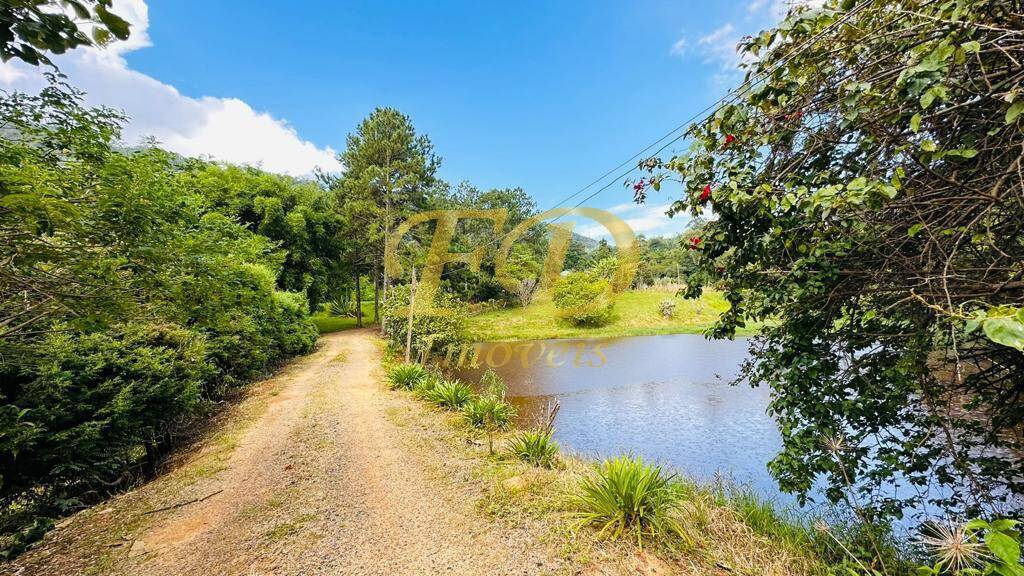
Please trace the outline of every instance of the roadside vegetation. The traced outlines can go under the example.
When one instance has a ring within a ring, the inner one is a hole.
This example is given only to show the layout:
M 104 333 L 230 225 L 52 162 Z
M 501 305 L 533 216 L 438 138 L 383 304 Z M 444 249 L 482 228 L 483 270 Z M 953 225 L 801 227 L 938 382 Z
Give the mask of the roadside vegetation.
M 492 372 L 474 385 L 442 377 L 430 367 L 385 361 L 388 385 L 438 408 L 440 414 L 451 414 L 454 409 L 460 416 L 443 418 L 456 439 L 453 446 L 474 445 L 481 436 L 493 438 L 487 445 L 480 445 L 478 475 L 488 486 L 476 506 L 495 519 L 526 516 L 545 523 L 567 557 L 574 562 L 617 565 L 639 553 L 654 554 L 647 560 L 668 567 L 669 573 L 685 573 L 689 570 L 723 570 L 749 575 L 774 574 L 796 575 L 867 574 L 858 568 L 873 563 L 869 547 L 848 520 L 834 527 L 789 515 L 745 489 L 723 484 L 702 485 L 627 454 L 593 463 L 560 452 L 549 420 L 546 425 L 518 430 L 511 425 L 514 412 L 510 405 L 495 420 L 501 424 L 488 430 L 485 419 L 470 417 L 473 404 L 489 401 L 504 403 L 492 394 L 499 381 Z M 886 548 L 891 558 L 900 558 L 901 550 Z M 457 401 L 449 400 L 453 390 L 459 390 Z

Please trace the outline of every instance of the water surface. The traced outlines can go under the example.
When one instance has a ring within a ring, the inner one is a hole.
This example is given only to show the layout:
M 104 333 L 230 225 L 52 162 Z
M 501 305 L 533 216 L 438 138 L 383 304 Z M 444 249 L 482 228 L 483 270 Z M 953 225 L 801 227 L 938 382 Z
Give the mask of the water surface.
M 561 407 L 555 421 L 556 438 L 565 449 L 590 457 L 612 456 L 630 452 L 658 462 L 697 479 L 712 480 L 718 474 L 752 487 L 763 496 L 791 505 L 793 499 L 780 493 L 765 464 L 782 448 L 776 421 L 766 413 L 770 392 L 765 389 L 731 385 L 747 355 L 747 340 L 707 340 L 702 335 L 681 334 L 637 337 L 482 344 L 481 359 L 490 360 L 507 384 L 510 399 L 519 409 L 522 426 L 542 420 L 547 406 L 557 399 Z M 467 380 L 478 379 L 481 369 L 464 369 L 460 375 Z

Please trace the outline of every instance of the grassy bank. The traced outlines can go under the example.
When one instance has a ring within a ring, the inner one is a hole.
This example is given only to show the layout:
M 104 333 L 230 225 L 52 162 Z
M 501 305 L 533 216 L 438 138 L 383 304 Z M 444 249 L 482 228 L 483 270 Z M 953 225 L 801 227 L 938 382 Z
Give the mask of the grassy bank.
M 548 534 L 543 540 L 555 547 L 574 573 L 599 574 L 667 574 L 822 575 L 835 573 L 843 552 L 836 549 L 832 535 L 811 528 L 809 522 L 792 517 L 748 491 L 722 484 L 702 484 L 628 457 L 617 460 L 627 468 L 626 474 L 609 475 L 615 463 L 598 463 L 562 453 L 543 465 L 531 465 L 515 447 L 523 432 L 508 429 L 497 436 L 492 453 L 484 431 L 473 425 L 466 408 L 460 409 L 431 392 L 437 388 L 454 386 L 456 382 L 431 375 L 415 381 L 404 369 L 386 365 L 391 387 L 422 401 L 423 410 L 412 410 L 395 416 L 426 438 L 445 438 L 438 449 L 453 451 L 476 462 L 469 474 L 479 488 L 466 494 L 475 500 L 476 508 L 493 520 L 513 526 L 544 526 Z M 642 514 L 659 514 L 657 525 L 648 517 L 627 520 L 619 531 L 605 527 L 640 510 Z M 656 480 L 638 479 L 638 474 L 657 474 Z M 467 407 L 474 399 L 463 400 Z
M 324 334 L 344 330 L 351 329 L 356 327 L 356 318 L 345 316 L 334 316 L 325 308 L 310 317 L 318 329 L 320 334 Z M 373 301 L 362 302 L 363 320 L 364 325 L 369 325 L 373 320 Z
M 652 289 L 626 292 L 617 296 L 613 320 L 605 326 L 592 328 L 574 326 L 558 319 L 555 308 L 548 294 L 540 294 L 527 308 L 515 307 L 484 312 L 470 317 L 470 332 L 476 341 L 493 341 L 593 337 L 613 337 L 702 332 L 714 323 L 722 312 L 730 307 L 719 292 L 706 291 L 700 299 L 687 300 L 677 297 L 673 291 Z M 671 318 L 662 317 L 658 304 L 664 300 L 671 300 L 676 304 L 674 314 Z M 752 335 L 758 331 L 758 327 L 750 325 L 740 335 Z

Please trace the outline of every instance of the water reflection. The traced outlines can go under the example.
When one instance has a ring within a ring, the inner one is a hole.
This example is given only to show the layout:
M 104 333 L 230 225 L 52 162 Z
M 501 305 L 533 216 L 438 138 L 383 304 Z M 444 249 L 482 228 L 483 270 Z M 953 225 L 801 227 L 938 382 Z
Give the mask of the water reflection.
M 719 473 L 751 486 L 762 494 L 790 504 L 793 500 L 780 494 L 765 465 L 779 450 L 782 442 L 775 422 L 766 412 L 770 391 L 745 385 L 730 386 L 747 354 L 747 341 L 709 341 L 698 335 L 666 335 L 658 336 L 603 339 L 540 341 L 529 350 L 524 363 L 515 347 L 510 355 L 496 348 L 510 344 L 490 343 L 482 345 L 481 358 L 510 359 L 495 369 L 507 381 L 511 400 L 520 410 L 520 424 L 530 425 L 545 417 L 547 404 L 556 398 L 562 406 L 555 423 L 557 440 L 567 449 L 588 456 L 610 456 L 630 451 L 707 481 Z M 468 380 L 478 380 L 483 368 L 462 370 L 460 376 Z M 554 363 L 546 360 L 552 350 L 564 350 Z M 577 352 L 585 350 L 577 362 Z

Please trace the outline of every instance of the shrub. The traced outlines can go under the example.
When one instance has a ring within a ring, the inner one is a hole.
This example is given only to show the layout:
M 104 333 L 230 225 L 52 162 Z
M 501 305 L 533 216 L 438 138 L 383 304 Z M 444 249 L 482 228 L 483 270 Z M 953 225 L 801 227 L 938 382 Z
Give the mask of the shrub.
M 510 427 L 511 423 L 517 412 L 515 407 L 498 397 L 486 395 L 473 398 L 463 406 L 463 416 L 472 427 L 484 429 L 506 430 Z
M 559 449 L 558 445 L 552 438 L 551 430 L 537 429 L 518 432 L 509 442 L 508 450 L 518 458 L 535 466 L 550 468 L 554 466 Z
M 410 390 L 416 387 L 420 381 L 427 377 L 428 373 L 421 365 L 414 363 L 404 363 L 392 366 L 388 372 L 388 378 L 392 388 Z
M 573 272 L 557 281 L 553 287 L 552 300 L 560 317 L 578 326 L 602 326 L 611 320 L 614 304 L 610 282 L 591 272 Z
M 469 402 L 473 396 L 473 392 L 469 385 L 457 380 L 446 380 L 438 383 L 430 390 L 424 393 L 424 397 L 429 401 L 443 408 L 451 410 L 459 410 Z
M 668 299 L 662 300 L 659 304 L 659 312 L 663 318 L 671 318 L 674 316 L 674 312 L 676 305 L 674 301 Z
M 635 539 L 641 547 L 645 538 L 658 538 L 682 533 L 678 523 L 672 516 L 679 504 L 680 495 L 672 486 L 672 476 L 664 474 L 660 467 L 645 464 L 640 457 L 621 456 L 603 461 L 592 474 L 581 479 L 578 493 L 574 497 L 581 525 L 593 524 L 599 528 L 599 535 L 618 538 L 626 534 Z
M 423 399 L 427 399 L 427 395 L 436 388 L 436 386 L 444 381 L 443 378 L 436 374 L 428 371 L 424 376 L 416 382 L 412 390 L 415 396 Z
M 430 351 L 444 354 L 447 349 L 467 343 L 469 339 L 467 327 L 468 317 L 468 307 L 452 295 L 439 290 L 435 298 L 434 306 L 428 311 L 415 313 L 413 319 L 412 350 L 416 358 Z M 385 336 L 392 350 L 404 350 L 406 341 L 408 317 L 409 286 L 398 286 L 389 289 L 387 299 L 382 306 L 382 321 Z

